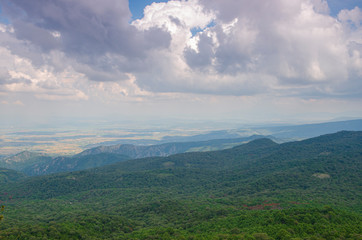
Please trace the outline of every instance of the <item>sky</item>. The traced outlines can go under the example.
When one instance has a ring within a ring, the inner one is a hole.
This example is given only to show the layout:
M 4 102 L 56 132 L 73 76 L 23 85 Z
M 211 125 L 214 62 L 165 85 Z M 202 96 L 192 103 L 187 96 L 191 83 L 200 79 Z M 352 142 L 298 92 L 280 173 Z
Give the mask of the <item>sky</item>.
M 179 1 L 99 0 L 0 0 L 0 128 L 19 126 L 29 127 L 45 124 L 57 126 L 63 123 L 86 121 L 92 122 L 123 121 L 139 122 L 143 124 L 154 122 L 218 121 L 248 123 L 295 122 L 310 122 L 349 118 L 362 118 L 362 0 L 254 0 L 183 0 Z

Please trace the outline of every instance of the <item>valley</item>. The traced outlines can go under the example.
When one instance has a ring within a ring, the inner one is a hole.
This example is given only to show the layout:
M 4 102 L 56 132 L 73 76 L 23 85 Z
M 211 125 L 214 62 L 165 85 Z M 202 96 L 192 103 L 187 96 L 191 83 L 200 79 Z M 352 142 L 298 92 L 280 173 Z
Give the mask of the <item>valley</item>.
M 66 239 L 274 239 L 359 239 L 362 233 L 361 198 L 362 132 L 353 132 L 344 131 L 304 140 L 278 144 L 267 138 L 259 138 L 229 149 L 215 151 L 183 153 L 164 157 L 153 157 L 125 160 L 109 165 L 85 170 L 30 177 L 14 172 L 2 172 L 1 199 L 6 208 L 3 220 L 0 225 L 0 236 L 7 239 L 39 239 L 43 238 Z

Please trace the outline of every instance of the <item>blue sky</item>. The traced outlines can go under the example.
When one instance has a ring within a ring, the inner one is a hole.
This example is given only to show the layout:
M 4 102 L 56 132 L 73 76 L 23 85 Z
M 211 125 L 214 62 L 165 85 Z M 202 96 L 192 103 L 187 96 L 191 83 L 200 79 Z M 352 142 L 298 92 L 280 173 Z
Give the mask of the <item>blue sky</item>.
M 167 2 L 167 0 L 160 1 L 144 0 L 130 0 L 129 2 L 129 6 L 130 10 L 132 13 L 132 19 L 138 19 L 143 17 L 143 11 L 146 6 L 151 4 L 154 2 L 158 3 L 161 2 Z
M 2 9 L 0 5 L 0 23 L 3 23 L 8 24 L 9 23 L 7 18 L 4 17 L 2 13 Z
M 328 0 L 328 4 L 331 11 L 331 15 L 334 16 L 336 16 L 339 12 L 340 10 L 344 9 L 348 9 L 350 10 L 357 6 L 360 6 L 358 7 L 362 8 L 362 1 L 360 0 Z
M 111 119 L 115 121 L 141 119 L 145 121 L 197 121 L 272 122 L 322 121 L 338 118 L 362 118 L 362 0 L 300 0 L 286 1 L 278 0 L 262 1 L 237 0 L 139 1 L 116 0 L 96 1 L 84 1 L 42 0 L 30 1 L 14 0 L 10 1 L 0 0 L 0 96 L 1 126 L 6 127 L 18 120 L 20 125 L 23 118 L 35 123 L 55 119 Z M 144 16 L 144 6 L 149 6 Z

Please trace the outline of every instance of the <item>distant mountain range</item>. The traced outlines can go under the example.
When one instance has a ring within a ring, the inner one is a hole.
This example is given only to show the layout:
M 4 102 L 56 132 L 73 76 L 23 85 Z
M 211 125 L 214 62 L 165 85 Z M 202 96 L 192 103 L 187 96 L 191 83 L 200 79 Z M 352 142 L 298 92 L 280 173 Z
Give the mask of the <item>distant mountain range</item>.
M 76 156 L 80 156 L 91 155 L 101 153 L 113 153 L 126 155 L 132 158 L 140 158 L 156 156 L 167 156 L 180 153 L 189 152 L 197 152 L 204 151 L 219 150 L 229 148 L 238 145 L 260 138 L 265 138 L 265 136 L 253 135 L 253 136 L 241 138 L 219 139 L 208 140 L 206 141 L 184 142 L 173 142 L 156 145 L 144 146 L 140 146 L 128 144 L 121 144 L 109 146 L 101 146 L 89 149 L 82 152 Z
M 149 145 L 135 145 L 131 144 L 103 145 L 88 149 L 72 157 L 58 156 L 60 157 L 52 157 L 42 154 L 25 151 L 18 154 L 0 159 L 0 167 L 16 170 L 31 176 L 49 174 L 53 173 L 74 171 L 102 166 L 124 160 L 160 156 L 167 156 L 180 153 L 191 152 L 197 152 L 226 149 L 260 138 L 267 137 L 277 142 L 284 142 L 294 140 L 299 140 L 344 130 L 362 131 L 362 120 L 350 120 L 335 122 L 289 126 L 277 126 L 249 129 L 244 129 L 213 131 L 209 133 L 191 136 L 180 136 L 164 137 L 159 144 Z M 265 134 L 246 136 L 255 133 Z M 169 142 L 161 143 L 168 140 Z
M 158 145 L 144 146 L 138 146 L 129 144 L 109 146 L 101 146 L 86 150 L 72 157 L 67 157 L 63 156 L 57 157 L 52 157 L 37 153 L 33 153 L 26 151 L 17 154 L 0 160 L 0 167 L 2 167 L 17 170 L 31 176 L 48 174 L 60 172 L 67 172 L 81 170 L 105 165 L 125 160 L 139 158 L 159 156 L 167 156 L 178 153 L 216 150 L 230 148 L 237 145 L 248 142 L 255 139 L 261 138 L 264 136 L 249 136 L 251 137 L 228 139 L 220 139 L 196 142 L 167 143 Z
M 225 181 L 241 181 L 237 184 L 231 186 L 250 192 L 249 186 L 257 187 L 251 192 L 256 192 L 267 189 L 272 190 L 291 187 L 305 191 L 309 189 L 322 189 L 324 185 L 315 185 L 320 179 L 329 178 L 329 180 L 323 183 L 327 186 L 339 185 L 343 182 L 345 187 L 352 186 L 356 187 L 361 183 L 362 155 L 362 132 L 355 132 L 344 131 L 333 134 L 329 134 L 301 141 L 278 144 L 267 138 L 260 138 L 230 149 L 216 151 L 183 153 L 164 157 L 152 157 L 128 160 L 123 159 L 114 164 L 82 171 L 35 178 L 27 178 L 20 184 L 26 184 L 26 188 L 45 196 L 47 191 L 56 192 L 57 185 L 61 184 L 72 176 L 77 179 L 77 189 L 62 189 L 67 193 L 88 190 L 93 188 L 118 187 L 153 186 L 154 181 L 166 180 L 164 186 L 176 184 L 179 180 L 183 185 L 200 177 L 199 182 L 192 183 L 200 186 L 218 184 L 221 190 Z M 171 178 L 163 178 L 159 176 L 162 172 L 169 173 Z M 95 156 L 102 157 L 100 154 L 82 156 L 78 159 Z M 121 177 L 122 181 L 117 182 L 112 180 Z M 330 190 L 330 194 L 338 194 Z M 137 180 L 141 173 L 143 177 Z M 53 185 L 52 189 L 46 185 Z M 324 194 L 327 192 L 319 192 L 318 194 Z M 274 185 L 279 187 L 270 188 Z M 42 186 L 41 182 L 47 184 Z M 191 178 L 187 177 L 190 173 Z
M 92 148 L 100 146 L 109 146 L 121 144 L 146 145 L 156 145 L 173 142 L 192 142 L 205 141 L 218 139 L 222 139 L 245 138 L 254 135 L 258 135 L 274 137 L 280 142 L 299 140 L 315 137 L 326 134 L 333 133 L 340 131 L 362 131 L 362 119 L 358 119 L 356 120 L 350 120 L 330 122 L 310 124 L 276 126 L 247 127 L 235 129 L 211 131 L 207 133 L 188 136 L 166 136 L 159 140 L 141 139 L 137 140 L 133 139 L 125 139 L 102 142 L 96 144 L 88 145 L 87 148 Z
M 213 131 L 209 132 L 209 133 L 191 136 L 173 136 L 171 137 L 167 136 L 160 141 L 173 142 L 204 141 L 214 139 L 224 139 L 237 138 L 244 137 L 252 135 L 258 135 L 271 136 L 279 141 L 283 142 L 297 140 L 301 140 L 318 136 L 337 132 L 342 131 L 362 131 L 362 119 L 358 119 L 356 120 L 351 120 L 331 122 L 310 124 L 295 125 L 285 126 L 272 126 L 254 127 L 238 129 L 227 130 Z
M 315 137 L 322 135 L 333 133 L 341 131 L 362 131 L 362 119 L 358 119 L 356 120 L 352 120 L 332 122 L 312 124 L 297 125 L 289 126 L 276 126 L 264 128 L 259 128 L 262 130 L 267 130 L 267 133 L 278 139 L 283 140 L 283 139 L 288 141 L 298 139 L 305 139 Z

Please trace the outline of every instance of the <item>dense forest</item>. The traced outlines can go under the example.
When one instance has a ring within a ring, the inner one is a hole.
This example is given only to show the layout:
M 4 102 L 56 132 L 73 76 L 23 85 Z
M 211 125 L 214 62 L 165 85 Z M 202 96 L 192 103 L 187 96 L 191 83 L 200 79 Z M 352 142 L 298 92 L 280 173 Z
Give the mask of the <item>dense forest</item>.
M 178 154 L 166 157 L 154 157 L 121 161 L 114 164 L 87 170 L 32 177 L 26 177 L 22 174 L 4 169 L 0 173 L 1 180 L 0 195 L 1 203 L 5 206 L 4 217 L 0 224 L 0 238 L 7 239 L 362 239 L 362 181 L 361 177 L 362 149 L 362 132 L 348 132 L 344 131 L 302 141 L 278 144 L 269 139 L 258 139 L 233 148 L 219 151 L 187 153 Z

